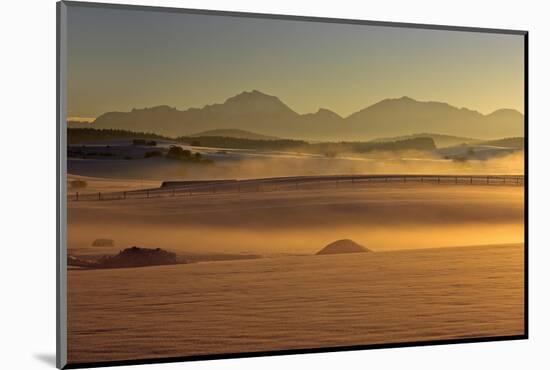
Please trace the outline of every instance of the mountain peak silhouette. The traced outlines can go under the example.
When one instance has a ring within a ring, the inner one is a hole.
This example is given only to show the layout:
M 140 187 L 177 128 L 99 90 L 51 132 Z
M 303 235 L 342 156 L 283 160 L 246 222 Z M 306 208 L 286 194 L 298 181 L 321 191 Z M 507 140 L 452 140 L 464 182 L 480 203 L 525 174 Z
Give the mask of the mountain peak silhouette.
M 110 128 L 136 131 L 153 132 L 170 136 L 181 136 L 209 130 L 228 129 L 237 129 L 255 132 L 264 135 L 287 138 L 334 141 L 343 140 L 370 140 L 375 138 L 408 135 L 421 132 L 436 132 L 441 134 L 486 139 L 523 136 L 523 115 L 515 110 L 501 109 L 487 115 L 465 108 L 458 108 L 443 102 L 419 101 L 407 96 L 382 100 L 344 118 L 330 110 L 321 107 L 317 112 L 300 115 L 275 96 L 254 89 L 249 91 L 244 91 L 227 99 L 222 103 L 207 105 L 202 108 L 191 108 L 183 111 L 167 106 L 160 106 L 142 109 L 134 109 L 130 112 L 108 112 L 98 117 L 92 125 L 96 128 Z
M 245 114 L 248 112 L 258 112 L 282 114 L 297 114 L 281 101 L 278 97 L 269 95 L 256 90 L 249 91 L 245 91 L 229 98 L 222 104 L 213 105 L 219 108 L 227 108 L 233 110 L 239 110 L 239 113 Z

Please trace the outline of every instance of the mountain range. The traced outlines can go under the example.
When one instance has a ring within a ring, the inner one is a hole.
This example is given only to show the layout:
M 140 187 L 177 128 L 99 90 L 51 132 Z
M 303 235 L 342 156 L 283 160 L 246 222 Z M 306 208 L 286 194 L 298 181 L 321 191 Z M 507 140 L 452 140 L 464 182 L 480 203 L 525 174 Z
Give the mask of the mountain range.
M 210 130 L 231 129 L 253 131 L 266 135 L 287 138 L 336 141 L 341 140 L 370 140 L 381 137 L 408 135 L 423 132 L 435 132 L 440 134 L 487 139 L 505 137 L 524 136 L 524 117 L 520 112 L 510 109 L 500 109 L 487 115 L 465 108 L 458 108 L 442 102 L 421 102 L 408 97 L 382 100 L 346 117 L 342 117 L 327 109 L 319 109 L 316 113 L 299 114 L 290 108 L 277 97 L 254 90 L 228 98 L 225 102 L 184 110 L 180 110 L 164 105 L 149 108 L 133 109 L 129 112 L 108 112 L 97 117 L 90 127 L 120 129 L 135 131 L 153 132 L 159 134 L 173 136 L 189 135 Z

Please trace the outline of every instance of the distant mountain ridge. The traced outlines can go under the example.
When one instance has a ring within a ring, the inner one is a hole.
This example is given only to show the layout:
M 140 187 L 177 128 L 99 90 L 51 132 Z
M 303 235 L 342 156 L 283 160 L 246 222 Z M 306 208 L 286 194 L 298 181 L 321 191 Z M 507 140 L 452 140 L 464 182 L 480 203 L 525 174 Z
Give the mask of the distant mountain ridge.
M 98 117 L 89 127 L 121 129 L 137 131 L 152 131 L 159 134 L 174 136 L 188 135 L 209 130 L 234 129 L 256 132 L 269 136 L 318 140 L 367 140 L 379 137 L 400 136 L 421 132 L 435 132 L 446 135 L 487 139 L 523 136 L 523 115 L 515 110 L 507 109 L 500 109 L 488 115 L 464 108 L 456 108 L 446 103 L 436 102 L 420 102 L 408 97 L 393 99 L 386 99 L 367 107 L 344 118 L 327 109 L 319 109 L 316 113 L 298 114 L 281 101 L 278 97 L 265 94 L 256 90 L 238 94 L 220 103 L 182 110 L 164 105 L 141 109 L 133 109 L 129 112 L 108 112 Z

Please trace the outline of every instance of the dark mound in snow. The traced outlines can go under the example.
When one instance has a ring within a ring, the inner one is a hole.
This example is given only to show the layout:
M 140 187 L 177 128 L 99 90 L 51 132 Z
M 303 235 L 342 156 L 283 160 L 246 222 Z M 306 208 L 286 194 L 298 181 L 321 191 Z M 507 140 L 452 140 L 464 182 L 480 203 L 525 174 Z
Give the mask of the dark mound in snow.
M 142 248 L 134 246 L 120 251 L 117 255 L 111 256 L 102 256 L 98 261 L 85 260 L 72 256 L 68 256 L 68 265 L 87 268 L 94 268 L 98 269 L 105 268 L 120 268 L 139 267 L 159 265 L 170 265 L 174 264 L 185 263 L 185 261 L 179 260 L 176 254 L 159 248 L 154 249 Z
M 157 265 L 177 264 L 178 262 L 176 254 L 159 248 L 154 249 L 142 248 L 134 246 L 133 247 L 122 250 L 119 254 L 102 258 L 98 262 L 101 268 L 137 267 Z
M 343 239 L 331 243 L 326 246 L 316 254 L 319 255 L 334 254 L 370 252 L 370 250 L 364 247 L 349 239 Z

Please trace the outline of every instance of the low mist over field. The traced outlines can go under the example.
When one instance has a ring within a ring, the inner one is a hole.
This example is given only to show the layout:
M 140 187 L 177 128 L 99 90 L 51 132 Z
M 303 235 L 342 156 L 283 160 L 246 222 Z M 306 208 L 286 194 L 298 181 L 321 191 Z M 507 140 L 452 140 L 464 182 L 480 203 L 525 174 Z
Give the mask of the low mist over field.
M 523 138 L 516 138 L 487 141 L 472 139 L 467 143 L 444 146 L 437 146 L 435 140 L 443 140 L 437 135 L 427 134 L 423 136 L 380 141 L 360 142 L 306 142 L 298 140 L 236 138 L 224 136 L 210 136 L 184 137 L 175 139 L 151 134 L 117 130 L 71 129 L 69 133 L 69 173 L 76 175 L 105 178 L 165 180 L 176 179 L 236 179 L 283 176 L 355 174 L 434 174 L 457 175 L 493 175 L 504 174 L 515 175 L 523 173 Z M 190 158 L 175 158 L 169 154 L 170 147 L 179 147 L 188 152 Z M 444 138 L 448 144 L 451 138 Z
M 517 243 L 523 241 L 523 188 L 515 186 L 484 186 L 423 184 L 397 185 L 386 184 L 374 185 L 364 184 L 335 189 L 331 187 L 318 190 L 258 193 L 207 195 L 203 196 L 96 202 L 70 202 L 69 207 L 69 245 L 74 248 L 85 248 L 90 253 L 89 242 L 98 237 L 107 236 L 127 245 L 161 246 L 176 250 L 221 252 L 286 253 L 311 253 L 328 243 L 343 237 L 350 237 L 377 251 L 382 250 L 504 243 Z
M 461 161 L 446 160 L 429 153 L 421 152 L 402 152 L 403 158 L 396 158 L 395 153 L 388 153 L 380 152 L 373 155 L 346 153 L 337 158 L 304 157 L 290 154 L 269 156 L 257 158 L 248 158 L 235 163 L 222 162 L 211 167 L 195 167 L 187 169 L 182 175 L 186 178 L 194 179 L 217 178 L 251 178 L 308 175 L 368 174 L 429 174 L 464 175 L 522 174 L 524 164 L 524 156 L 522 152 L 510 154 L 484 161 L 479 160 Z

